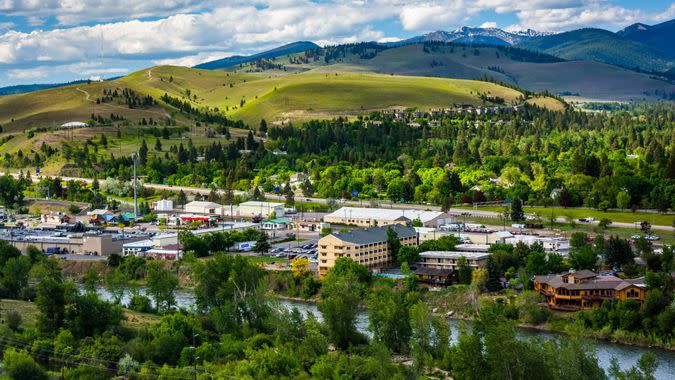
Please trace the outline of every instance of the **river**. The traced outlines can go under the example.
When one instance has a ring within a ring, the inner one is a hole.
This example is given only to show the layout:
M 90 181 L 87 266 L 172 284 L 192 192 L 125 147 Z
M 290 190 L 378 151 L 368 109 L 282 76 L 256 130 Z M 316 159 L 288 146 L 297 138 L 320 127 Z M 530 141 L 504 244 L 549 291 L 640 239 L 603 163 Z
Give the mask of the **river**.
M 623 345 L 601 340 L 593 340 L 600 366 L 607 371 L 612 357 L 616 357 L 622 370 L 628 368 L 636 364 L 639 357 L 645 352 L 653 352 L 658 359 L 658 366 L 655 372 L 656 379 L 675 379 L 675 352 L 667 350 Z M 289 300 L 277 300 L 279 306 L 290 309 L 295 307 L 305 316 L 311 313 L 321 321 L 321 315 L 316 304 Z M 188 289 L 180 289 L 175 292 L 177 306 L 190 309 L 194 304 L 195 297 L 192 291 Z M 523 338 L 532 337 L 542 337 L 548 339 L 555 338 L 557 334 L 543 331 L 528 329 L 520 329 L 519 336 Z M 368 335 L 368 316 L 366 310 L 358 312 L 356 324 L 358 330 Z M 451 331 L 451 343 L 455 344 L 459 334 L 459 320 L 449 320 Z M 97 291 L 103 299 L 110 300 L 110 294 L 101 286 Z M 125 304 L 129 302 L 128 293 L 121 302 Z M 145 292 L 145 288 L 139 288 L 141 293 Z M 561 335 L 561 339 L 565 339 L 565 335 Z

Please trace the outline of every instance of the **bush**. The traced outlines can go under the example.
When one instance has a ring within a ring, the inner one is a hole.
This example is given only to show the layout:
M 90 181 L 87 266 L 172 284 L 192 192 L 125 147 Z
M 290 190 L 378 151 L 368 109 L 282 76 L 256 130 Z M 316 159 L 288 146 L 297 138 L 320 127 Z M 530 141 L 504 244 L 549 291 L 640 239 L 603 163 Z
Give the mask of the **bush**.
M 8 327 L 14 331 L 18 331 L 20 327 L 22 321 L 22 317 L 21 316 L 18 312 L 14 311 L 9 311 L 7 314 L 6 319 Z
M 18 351 L 15 349 L 10 347 L 3 353 L 3 366 L 7 372 L 10 379 L 23 380 L 44 380 L 48 379 L 46 372 L 39 366 L 29 354 L 24 351 Z
M 68 212 L 72 214 L 78 214 L 81 212 L 81 208 L 78 206 L 74 204 L 72 204 L 68 206 Z
M 139 294 L 135 294 L 137 295 L 133 295 L 129 302 L 128 308 L 134 311 L 145 313 L 149 313 L 154 312 L 154 308 L 152 307 L 152 303 L 149 297 Z

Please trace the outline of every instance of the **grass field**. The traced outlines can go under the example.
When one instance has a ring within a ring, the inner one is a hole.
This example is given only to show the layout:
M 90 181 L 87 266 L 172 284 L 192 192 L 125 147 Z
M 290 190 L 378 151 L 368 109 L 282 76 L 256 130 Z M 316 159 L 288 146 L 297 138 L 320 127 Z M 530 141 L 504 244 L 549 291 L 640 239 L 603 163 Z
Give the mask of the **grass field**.
M 597 219 L 607 218 L 614 222 L 631 223 L 645 221 L 645 220 L 654 225 L 660 225 L 671 226 L 675 219 L 675 215 L 662 214 L 656 213 L 647 213 L 624 211 L 609 211 L 603 212 L 598 210 L 575 208 L 564 208 L 556 207 L 550 208 L 525 206 L 524 210 L 526 214 L 538 215 L 543 219 L 547 219 L 553 213 L 556 217 L 572 218 L 576 221 L 581 218 L 589 217 L 593 217 Z M 478 210 L 499 212 L 503 211 L 504 207 L 500 206 L 487 206 L 478 208 Z M 463 207 L 467 209 L 474 209 L 470 207 Z
M 422 109 L 451 106 L 455 103 L 480 104 L 478 93 L 487 93 L 502 97 L 509 101 L 515 100 L 521 93 L 512 89 L 486 82 L 438 78 L 398 76 L 368 73 L 311 71 L 282 75 L 253 74 L 238 72 L 230 73 L 191 69 L 173 66 L 162 66 L 134 73 L 118 81 L 157 98 L 165 93 L 184 98 L 188 89 L 196 106 L 216 107 L 235 118 L 256 125 L 262 117 L 268 120 L 282 119 L 331 118 L 340 115 L 353 115 L 369 111 L 396 107 L 400 108 L 415 107 Z
M 0 299 L 0 315 L 3 321 L 6 321 L 7 312 L 14 311 L 18 312 L 22 319 L 21 325 L 26 328 L 30 328 L 35 327 L 37 312 L 37 307 L 34 302 L 6 299 Z M 153 314 L 141 313 L 125 309 L 124 310 L 124 315 L 126 319 L 122 323 L 124 326 L 132 328 L 141 328 L 146 327 L 158 321 L 160 317 Z

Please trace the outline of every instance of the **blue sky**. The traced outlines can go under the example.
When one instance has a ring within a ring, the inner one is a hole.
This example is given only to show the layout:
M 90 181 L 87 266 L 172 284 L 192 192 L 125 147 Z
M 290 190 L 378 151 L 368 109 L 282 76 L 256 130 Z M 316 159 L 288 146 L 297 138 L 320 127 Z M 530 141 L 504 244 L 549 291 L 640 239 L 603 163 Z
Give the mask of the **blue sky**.
M 230 0 L 226 2 L 214 0 L 0 0 L 0 86 L 34 83 L 50 83 L 92 78 L 96 79 L 124 75 L 139 69 L 159 64 L 191 65 L 235 54 L 250 54 L 293 41 L 308 40 L 323 44 L 364 41 L 388 41 L 401 39 L 437 30 L 452 30 L 462 26 L 498 27 L 509 30 L 531 29 L 558 32 L 584 27 L 598 27 L 615 31 L 636 22 L 654 24 L 675 18 L 675 1 L 655 0 L 316 0 Z

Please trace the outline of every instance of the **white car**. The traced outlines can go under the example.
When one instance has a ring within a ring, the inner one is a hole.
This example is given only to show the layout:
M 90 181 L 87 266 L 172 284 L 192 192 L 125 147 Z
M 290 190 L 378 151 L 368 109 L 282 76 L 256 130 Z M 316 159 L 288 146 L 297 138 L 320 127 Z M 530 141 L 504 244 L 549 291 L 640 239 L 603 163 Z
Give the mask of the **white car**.
M 633 235 L 632 234 L 631 239 L 636 240 L 641 238 L 641 235 Z
M 659 236 L 653 235 L 649 235 L 645 236 L 646 239 L 650 241 L 655 241 L 660 239 Z

